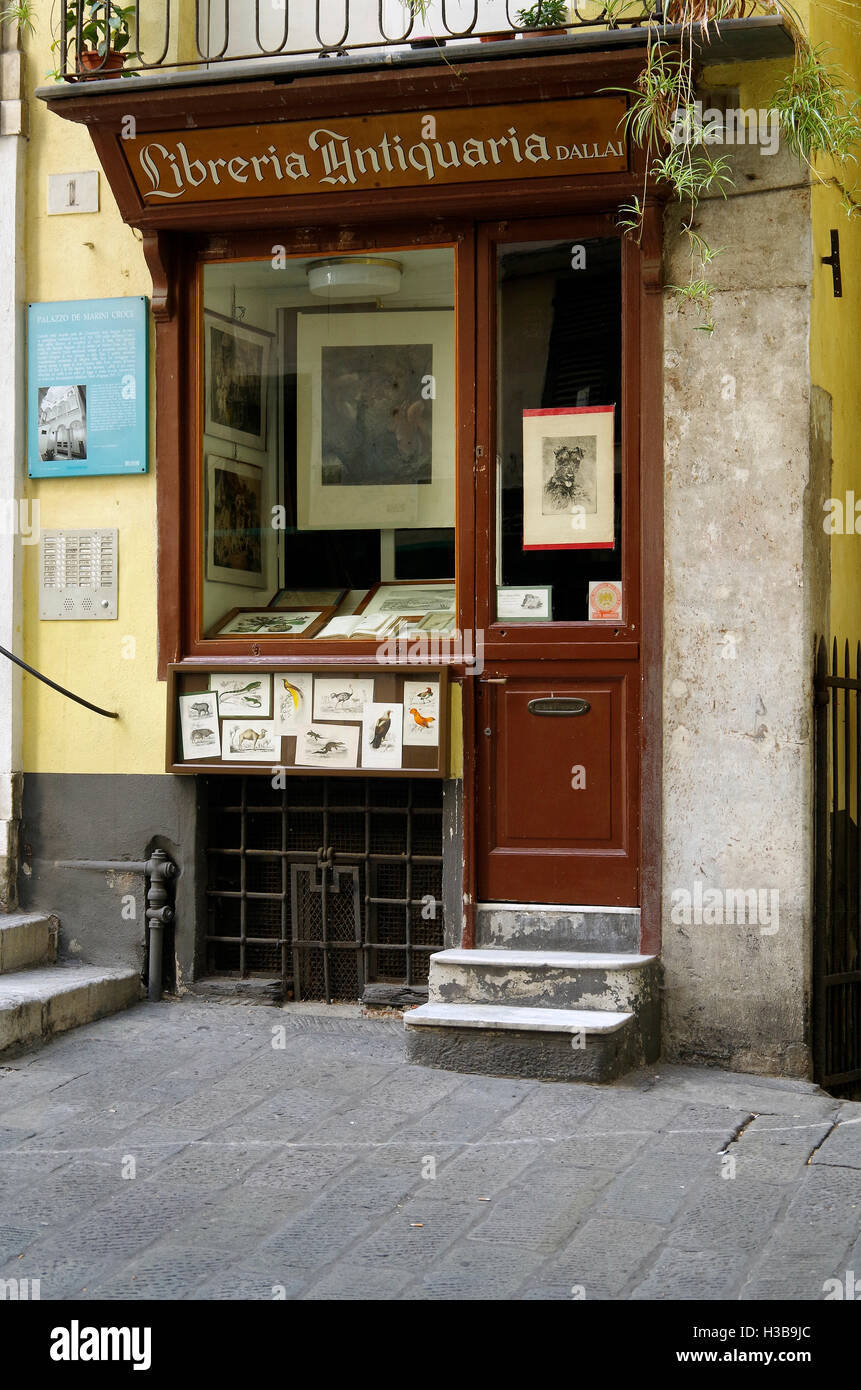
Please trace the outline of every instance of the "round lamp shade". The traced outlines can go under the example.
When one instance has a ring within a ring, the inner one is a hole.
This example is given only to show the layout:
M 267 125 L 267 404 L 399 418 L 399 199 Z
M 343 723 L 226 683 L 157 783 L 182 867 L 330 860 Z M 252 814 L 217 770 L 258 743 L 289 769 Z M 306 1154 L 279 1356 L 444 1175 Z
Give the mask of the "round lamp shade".
M 396 261 L 374 257 L 347 256 L 314 261 L 307 268 L 308 287 L 312 293 L 331 300 L 374 298 L 395 293 L 401 288 L 402 266 Z

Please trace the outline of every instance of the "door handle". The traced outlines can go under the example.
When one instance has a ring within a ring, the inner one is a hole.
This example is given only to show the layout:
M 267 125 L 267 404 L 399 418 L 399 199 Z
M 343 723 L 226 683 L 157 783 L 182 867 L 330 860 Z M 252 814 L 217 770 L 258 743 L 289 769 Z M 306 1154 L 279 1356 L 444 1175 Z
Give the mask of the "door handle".
M 578 716 L 587 714 L 591 708 L 590 702 L 578 697 L 548 697 L 530 700 L 527 706 L 529 713 L 540 716 Z

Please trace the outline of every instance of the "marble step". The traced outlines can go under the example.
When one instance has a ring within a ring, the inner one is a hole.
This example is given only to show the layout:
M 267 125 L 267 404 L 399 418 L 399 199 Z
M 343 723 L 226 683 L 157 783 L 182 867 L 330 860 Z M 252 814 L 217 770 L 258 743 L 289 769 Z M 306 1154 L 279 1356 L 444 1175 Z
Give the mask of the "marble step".
M 469 950 L 458 948 L 434 953 L 430 959 L 429 1002 L 446 1003 L 467 1002 L 554 1008 L 642 1012 L 651 1006 L 657 994 L 657 957 L 630 953 L 525 950 L 497 948 Z
M 37 913 L 12 913 L 0 917 L 0 974 L 48 964 L 56 960 L 57 948 L 58 926 L 49 916 Z
M 515 1007 L 487 1004 L 430 1002 L 404 1015 L 407 1060 L 454 1071 L 549 1080 L 583 1080 L 600 1082 L 614 1080 L 637 1061 L 637 1043 L 634 1014 L 616 1011 Z
M 41 968 L 20 970 L 0 977 L 0 1052 L 26 1047 L 47 1040 L 54 1035 L 90 1022 L 127 1007 L 143 997 L 140 976 L 136 970 L 127 968 L 110 968 L 65 962 Z
M 640 908 L 596 907 L 558 904 L 542 905 L 491 902 L 476 904 L 476 946 L 490 948 L 603 951 L 608 952 L 638 952 L 640 938 Z

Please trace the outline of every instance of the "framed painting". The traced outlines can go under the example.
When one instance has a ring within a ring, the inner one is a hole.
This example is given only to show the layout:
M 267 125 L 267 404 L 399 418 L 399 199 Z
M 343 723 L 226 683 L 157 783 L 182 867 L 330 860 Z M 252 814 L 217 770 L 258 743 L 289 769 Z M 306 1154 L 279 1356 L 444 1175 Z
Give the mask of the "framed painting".
M 207 310 L 204 314 L 204 364 L 205 402 L 204 425 L 205 433 L 251 449 L 265 450 L 267 437 L 267 403 L 269 384 L 269 358 L 274 338 L 269 333 Z
M 615 541 L 614 524 L 614 405 L 574 408 L 523 411 L 523 550 L 614 548 Z
M 264 608 L 243 607 L 231 609 L 206 634 L 207 638 L 288 637 L 312 637 L 328 620 L 333 614 L 333 608 L 268 609 Z
M 455 520 L 455 351 L 453 311 L 416 311 L 404 312 L 298 314 L 297 487 L 299 529 L 417 529 L 453 527 Z
M 259 588 L 266 586 L 263 520 L 263 497 L 264 475 L 262 467 L 208 453 L 206 459 L 206 580 Z

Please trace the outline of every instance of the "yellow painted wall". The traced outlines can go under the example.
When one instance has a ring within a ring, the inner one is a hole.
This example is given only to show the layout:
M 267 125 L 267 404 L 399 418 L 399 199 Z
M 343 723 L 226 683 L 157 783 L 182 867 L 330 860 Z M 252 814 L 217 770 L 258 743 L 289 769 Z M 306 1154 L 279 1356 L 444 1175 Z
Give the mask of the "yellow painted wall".
M 24 547 L 24 659 L 48 676 L 95 703 L 120 712 L 121 718 L 111 722 L 80 708 L 28 676 L 24 677 L 24 770 L 62 772 L 158 772 L 164 768 L 165 687 L 156 680 L 156 574 L 154 424 L 151 410 L 150 473 L 129 477 L 28 481 L 28 496 L 39 503 L 41 528 L 119 527 L 119 604 L 117 621 L 38 621 L 38 546 Z M 139 236 L 123 224 L 105 177 L 100 177 L 100 213 L 47 216 L 47 178 L 50 173 L 80 172 L 100 167 L 87 129 L 50 114 L 42 101 L 31 99 L 27 161 L 26 222 L 26 290 L 28 302 L 152 294 Z M 39 0 L 35 8 L 37 35 L 25 40 L 28 88 L 44 85 L 55 61 L 50 51 L 51 0 Z M 135 655 L 126 659 L 122 654 L 128 637 L 134 638 Z
M 851 221 L 841 209 L 839 194 L 832 187 L 813 186 L 813 232 L 814 262 L 811 331 L 811 380 L 831 394 L 833 405 L 833 450 L 832 497 L 843 500 L 850 489 L 861 502 L 861 210 Z M 861 534 L 834 534 L 831 539 L 831 633 L 842 644 L 847 637 L 853 646 L 861 636 Z M 812 0 L 811 35 L 814 43 L 828 42 L 834 50 L 832 57 L 846 72 L 852 89 L 861 93 L 861 3 Z M 830 229 L 838 228 L 843 279 L 843 299 L 833 298 L 831 271 L 820 264 L 820 256 L 830 255 Z M 861 205 L 861 170 L 856 165 L 847 177 L 850 184 L 858 182 L 854 198 Z

